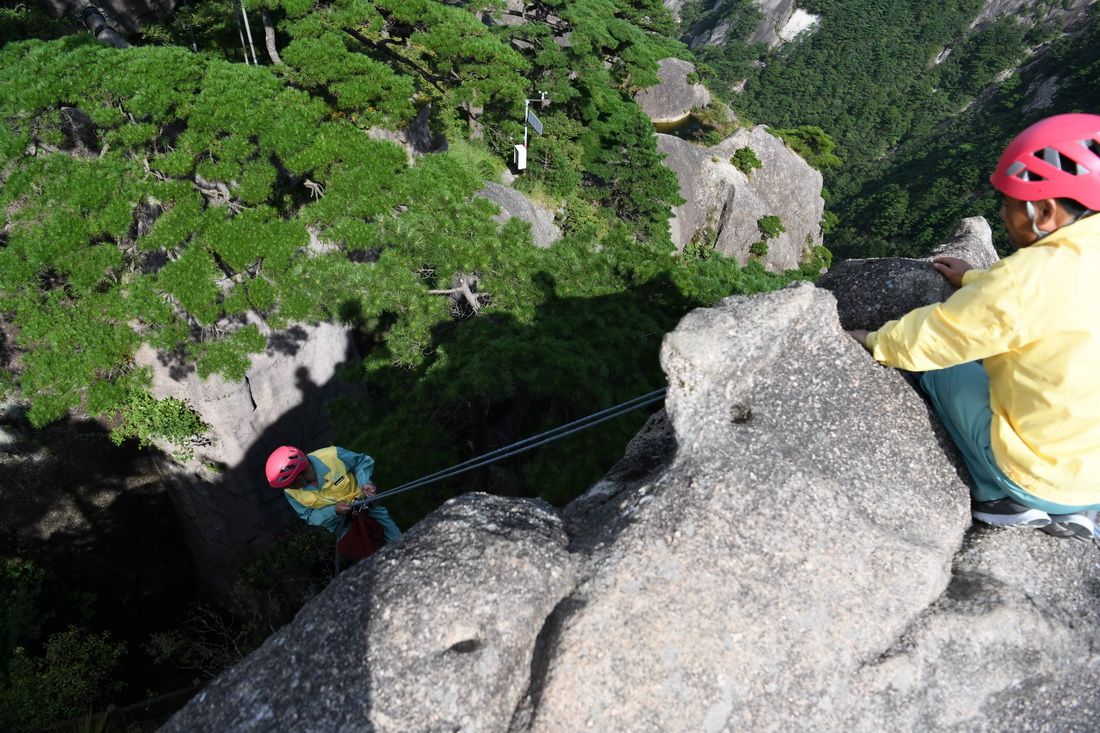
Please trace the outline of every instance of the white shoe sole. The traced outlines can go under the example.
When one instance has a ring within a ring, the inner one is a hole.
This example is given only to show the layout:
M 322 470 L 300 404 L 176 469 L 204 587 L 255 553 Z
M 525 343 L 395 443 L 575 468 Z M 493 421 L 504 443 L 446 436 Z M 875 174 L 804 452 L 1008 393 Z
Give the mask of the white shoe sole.
M 988 514 L 977 511 L 971 512 L 974 518 L 984 523 L 995 526 L 1010 528 L 1042 528 L 1050 525 L 1052 521 L 1049 515 L 1039 510 L 1032 509 L 1021 514 L 1009 516 L 996 514 Z
M 1096 533 L 1096 527 L 1089 518 L 1079 514 L 1072 515 L 1050 515 L 1051 522 L 1049 526 L 1043 529 L 1049 534 L 1059 537 L 1076 539 L 1086 541 L 1092 540 Z

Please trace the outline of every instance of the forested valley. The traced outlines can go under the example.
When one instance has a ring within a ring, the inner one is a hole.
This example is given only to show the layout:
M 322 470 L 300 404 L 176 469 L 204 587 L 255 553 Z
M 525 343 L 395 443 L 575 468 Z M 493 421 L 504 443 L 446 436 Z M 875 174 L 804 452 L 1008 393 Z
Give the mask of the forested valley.
M 207 424 L 184 402 L 150 396 L 150 374 L 133 362 L 142 343 L 170 353 L 199 373 L 239 380 L 267 343 L 255 319 L 276 329 L 327 319 L 353 326 L 362 359 L 346 366 L 341 378 L 370 388 L 327 407 L 339 443 L 385 459 L 393 486 L 664 386 L 656 355 L 662 338 L 689 309 L 818 276 L 821 260 L 781 274 L 710 253 L 677 254 L 667 229 L 672 207 L 681 203 L 675 174 L 661 165 L 651 124 L 632 97 L 657 82 L 657 60 L 675 56 L 695 62 L 699 79 L 745 123 L 798 132 L 787 141 L 826 175 L 826 244 L 837 258 L 911 256 L 939 243 L 963 216 L 985 215 L 996 228 L 998 203 L 985 181 L 1002 146 L 1023 126 L 1042 115 L 1100 109 L 1100 32 L 1091 20 L 1067 31 L 1045 20 L 1067 2 L 1038 0 L 1017 13 L 972 26 L 982 1 L 804 0 L 798 6 L 820 19 L 810 30 L 774 48 L 745 42 L 763 18 L 752 0 L 689 0 L 675 17 L 656 0 L 586 0 L 472 4 L 417 0 L 245 0 L 257 34 L 254 48 L 245 43 L 235 1 L 180 2 L 173 18 L 143 25 L 124 50 L 99 44 L 79 22 L 17 3 L 0 7 L 0 357 L 0 395 L 25 407 L 28 430 L 45 430 L 75 414 L 102 421 L 118 444 L 190 455 Z M 156 670 L 181 664 L 206 677 L 258 644 L 273 630 L 245 608 L 214 610 L 151 639 L 110 637 L 90 593 L 78 594 L 16 547 L 5 546 L 0 596 L 0 728 L 33 729 L 165 691 Z M 549 444 L 497 469 L 395 499 L 390 511 L 405 528 L 451 496 L 471 488 L 565 503 L 604 474 L 648 416 L 641 412 L 602 425 L 598 432 Z M 525 222 L 496 223 L 494 205 L 474 194 L 489 181 L 506 181 L 552 212 L 563 237 L 547 249 L 537 247 Z M 330 555 L 331 538 L 301 531 L 286 537 L 278 552 L 305 562 Z M 426 126 L 435 152 L 411 160 L 403 147 L 367 133 Z M 531 136 L 526 175 L 509 174 L 513 147 L 524 139 L 524 108 L 531 98 L 545 133 Z M 1057 76 L 1058 92 L 1047 107 L 1024 108 L 1038 85 Z M 461 278 L 477 282 L 472 302 L 441 296 Z M 721 46 L 689 41 L 720 23 L 728 28 Z M 246 578 L 266 593 L 263 563 Z

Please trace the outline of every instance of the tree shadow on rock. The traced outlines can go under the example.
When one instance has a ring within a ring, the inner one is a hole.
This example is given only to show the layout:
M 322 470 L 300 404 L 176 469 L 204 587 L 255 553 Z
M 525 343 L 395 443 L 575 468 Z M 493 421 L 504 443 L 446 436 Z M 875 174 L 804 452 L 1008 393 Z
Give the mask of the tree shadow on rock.
M 540 271 L 531 280 L 543 295 L 531 318 L 522 321 L 510 313 L 485 309 L 476 317 L 440 322 L 434 327 L 426 361 L 416 370 L 397 368 L 383 345 L 366 364 L 367 390 L 358 399 L 341 399 L 331 410 L 340 443 L 375 456 L 377 483 L 384 490 L 510 446 L 665 386 L 658 359 L 661 339 L 694 304 L 664 274 L 619 293 L 586 297 L 561 296 L 553 275 Z M 391 510 L 405 527 L 453 496 L 472 491 L 522 497 L 540 497 L 560 507 L 582 493 L 623 457 L 623 450 L 658 404 L 461 474 L 423 486 L 391 500 Z

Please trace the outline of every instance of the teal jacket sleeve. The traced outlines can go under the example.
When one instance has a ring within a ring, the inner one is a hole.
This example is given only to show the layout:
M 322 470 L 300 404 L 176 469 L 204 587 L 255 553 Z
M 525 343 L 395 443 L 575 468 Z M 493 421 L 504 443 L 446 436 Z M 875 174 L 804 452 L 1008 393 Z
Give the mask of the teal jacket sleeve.
M 342 448 L 337 446 L 337 456 L 354 474 L 359 485 L 370 483 L 375 463 L 371 457 Z M 377 521 L 383 527 L 385 543 L 389 543 L 401 536 L 401 532 L 385 508 L 377 507 L 367 509 L 368 515 Z
M 371 482 L 371 477 L 375 463 L 374 459 L 369 456 L 351 451 L 345 449 L 337 446 L 337 458 L 343 462 L 350 472 L 354 473 L 358 484 L 361 486 Z

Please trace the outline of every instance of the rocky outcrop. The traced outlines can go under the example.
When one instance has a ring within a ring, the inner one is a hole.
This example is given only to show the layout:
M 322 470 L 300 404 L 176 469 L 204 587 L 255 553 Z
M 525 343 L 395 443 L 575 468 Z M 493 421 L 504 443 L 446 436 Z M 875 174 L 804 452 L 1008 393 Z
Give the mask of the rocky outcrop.
M 420 110 L 415 118 L 406 126 L 396 130 L 381 128 L 371 128 L 367 132 L 370 138 L 397 143 L 406 149 L 410 165 L 415 164 L 415 159 L 432 152 L 441 152 L 447 149 L 446 140 L 440 148 L 435 148 L 435 140 L 429 125 L 429 119 L 431 111 L 431 104 L 426 104 Z
M 700 45 L 724 45 L 731 42 L 743 42 L 747 44 L 763 43 L 772 48 L 790 40 L 816 23 L 817 17 L 797 8 L 795 0 L 753 0 L 763 16 L 754 32 L 747 38 L 731 38 L 727 36 L 732 24 L 729 19 L 718 15 L 726 8 L 722 0 L 715 0 L 709 7 L 710 20 L 705 19 L 694 27 L 698 29 L 688 41 L 688 45 L 693 49 Z M 664 5 L 678 20 L 684 3 L 680 0 L 666 0 Z
M 754 0 L 760 11 L 764 16 L 753 35 L 748 40 L 749 44 L 763 43 L 772 46 L 776 45 L 779 39 L 777 31 L 786 25 L 795 11 L 795 0 Z M 725 38 L 716 40 L 712 38 L 712 43 L 723 43 Z
M 516 217 L 531 224 L 531 231 L 533 240 L 537 247 L 547 248 L 561 237 L 561 232 L 554 223 L 554 213 L 534 203 L 520 192 L 497 183 L 490 182 L 476 194 L 492 202 L 500 208 L 500 213 L 493 219 L 503 226 L 511 217 Z
M 561 514 L 529 500 L 470 495 L 452 500 L 402 539 L 349 570 L 252 656 L 218 679 L 167 724 L 165 730 L 274 730 L 327 729 L 507 731 L 938 730 L 1088 730 L 1099 714 L 1100 614 L 1095 549 L 1035 532 L 973 528 L 958 456 L 923 400 L 896 371 L 880 366 L 841 330 L 834 294 L 801 281 L 778 292 L 729 299 L 689 314 L 665 340 L 661 358 L 669 383 L 665 410 L 652 418 L 617 468 Z
M 196 446 L 195 457 L 181 464 L 165 456 L 158 458 L 159 469 L 169 487 L 196 565 L 214 594 L 227 600 L 243 565 L 271 546 L 277 532 L 287 520 L 297 520 L 281 492 L 269 487 L 263 470 L 269 453 L 280 445 L 297 445 L 309 450 L 329 444 L 332 432 L 323 408 L 329 401 L 351 389 L 335 376 L 339 366 L 356 355 L 348 327 L 330 323 L 298 324 L 274 334 L 258 319 L 253 319 L 268 337 L 267 351 L 254 357 L 243 381 L 228 381 L 216 374 L 202 380 L 182 358 L 143 347 L 136 356 L 136 363 L 153 368 L 152 394 L 159 399 L 171 397 L 187 401 L 211 426 L 212 442 Z
M 836 293 L 838 298 L 838 314 L 842 327 L 848 330 L 860 329 L 875 330 L 887 321 L 898 318 L 916 308 L 945 300 L 957 289 L 933 268 L 932 260 L 938 257 L 955 257 L 965 260 L 976 268 L 986 269 L 998 260 L 992 241 L 992 231 L 984 217 L 972 217 L 962 221 L 948 240 L 920 260 L 896 258 L 847 260 L 834 267 L 818 280 L 818 285 Z
M 1065 30 L 1074 30 L 1089 22 L 1091 10 L 1096 0 L 1067 0 L 1066 2 L 1048 3 L 1042 4 L 1041 25 L 1056 26 Z M 1038 4 L 1025 0 L 987 0 L 971 25 L 972 28 L 982 28 L 994 22 L 1000 17 L 1007 15 L 1015 16 L 1022 22 L 1032 25 L 1036 23 L 1038 14 L 1036 8 Z
M 687 82 L 688 75 L 694 72 L 695 68 L 692 63 L 679 59 L 669 58 L 659 61 L 658 77 L 661 81 L 656 86 L 642 90 L 635 95 L 635 100 L 644 113 L 656 124 L 676 123 L 686 118 L 694 108 L 703 108 L 710 104 L 711 98 L 709 93 L 702 84 Z
M 169 722 L 164 731 L 225 730 L 262 730 L 503 731 L 526 692 L 544 622 L 575 581 L 575 558 L 565 550 L 567 540 L 560 517 L 545 503 L 469 494 L 449 502 L 372 560 L 353 567 L 260 649 L 215 682 Z
M 662 163 L 677 173 L 685 203 L 674 208 L 670 225 L 673 242 L 680 251 L 693 242 L 698 246 L 711 247 L 743 264 L 749 260 L 753 243 L 766 240 L 758 224 L 763 217 L 778 216 L 786 231 L 767 241 L 768 251 L 763 259 L 765 266 L 774 271 L 797 268 L 804 259 L 808 249 L 822 244 L 821 220 L 824 210 L 821 175 L 764 128 L 741 128 L 715 147 L 700 147 L 670 135 L 658 135 L 658 150 L 667 156 Z M 763 165 L 745 174 L 730 162 L 734 154 L 743 147 L 751 148 Z

